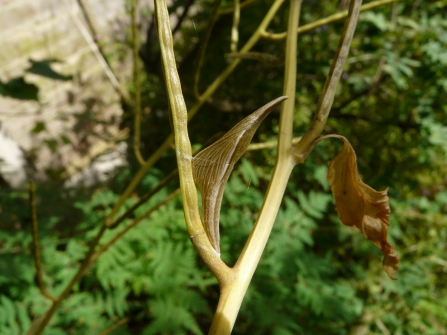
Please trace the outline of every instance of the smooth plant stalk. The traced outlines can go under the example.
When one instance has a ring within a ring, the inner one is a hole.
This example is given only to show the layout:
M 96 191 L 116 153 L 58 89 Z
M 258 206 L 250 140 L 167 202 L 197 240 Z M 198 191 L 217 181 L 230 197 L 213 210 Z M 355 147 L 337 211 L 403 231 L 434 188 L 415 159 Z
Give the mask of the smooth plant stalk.
M 177 70 L 176 65 L 173 47 L 173 42 L 166 2 L 165 0 L 155 0 L 155 11 L 158 27 L 158 33 L 162 58 L 162 62 L 170 108 L 172 115 L 172 119 L 175 137 L 175 145 L 179 172 L 181 192 L 186 223 L 190 238 L 197 251 L 207 265 L 216 277 L 220 283 L 225 283 L 231 278 L 231 271 L 220 258 L 220 254 L 214 249 L 206 234 L 200 218 L 197 192 L 192 171 L 192 151 L 187 128 L 188 118 L 186 106 L 182 93 L 181 85 Z
M 232 26 L 231 37 L 231 43 L 230 48 L 231 52 L 237 52 L 237 49 L 239 37 L 239 30 L 238 32 L 240 17 L 240 1 L 238 0 L 234 0 L 233 24 Z
M 141 144 L 141 90 L 140 79 L 139 56 L 139 37 L 137 25 L 137 17 L 138 0 L 131 0 L 131 18 L 132 42 L 133 64 L 133 78 L 135 94 L 134 103 L 134 128 L 133 147 L 135 156 L 137 160 L 140 165 L 144 165 L 145 161 L 142 156 L 140 148 Z
M 38 233 L 38 223 L 36 205 L 36 199 L 35 186 L 34 181 L 31 181 L 29 187 L 30 208 L 32 221 L 32 231 L 33 249 L 33 253 L 37 279 L 39 289 L 42 295 L 51 300 L 54 301 L 57 299 L 49 293 L 46 288 L 43 279 L 43 274 L 41 258 L 41 251 L 39 238 Z
M 231 333 L 244 296 L 263 252 L 273 226 L 291 172 L 294 166 L 294 162 L 290 151 L 292 144 L 292 130 L 295 99 L 297 48 L 297 36 L 296 29 L 298 25 L 301 5 L 301 0 L 290 0 L 290 6 L 288 26 L 289 35 L 286 44 L 286 54 L 284 88 L 283 94 L 290 97 L 283 103 L 280 120 L 278 154 L 272 178 L 260 214 L 253 230 L 234 268 L 237 277 L 227 285 L 223 285 L 217 309 L 209 334 L 218 335 L 227 335 Z
M 317 28 L 343 19 L 348 17 L 348 12 L 349 11 L 345 10 L 322 19 L 313 22 L 299 27 L 297 30 L 299 34 L 313 30 Z M 377 0 L 361 6 L 360 12 L 366 11 L 381 6 L 400 1 L 398 0 Z M 269 39 L 276 40 L 281 40 L 286 38 L 287 32 L 280 33 L 274 34 L 263 32 L 262 37 Z

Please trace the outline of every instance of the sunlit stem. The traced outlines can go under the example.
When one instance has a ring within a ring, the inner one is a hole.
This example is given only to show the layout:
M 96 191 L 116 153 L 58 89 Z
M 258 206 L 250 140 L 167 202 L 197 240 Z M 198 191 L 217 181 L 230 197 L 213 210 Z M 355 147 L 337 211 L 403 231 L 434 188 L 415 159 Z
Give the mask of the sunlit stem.
M 297 30 L 299 34 L 310 31 L 322 26 L 344 19 L 348 16 L 348 12 L 349 11 L 345 10 L 327 17 L 299 27 Z M 374 8 L 395 2 L 397 2 L 400 0 L 378 0 L 369 3 L 362 6 L 360 10 L 361 12 L 370 10 Z M 281 40 L 286 38 L 288 32 L 279 33 L 275 34 L 263 32 L 262 37 L 273 40 Z
M 185 102 L 182 93 L 181 85 L 177 70 L 173 47 L 173 41 L 166 2 L 166 0 L 155 0 L 155 11 L 158 27 L 158 33 L 162 58 L 162 62 L 170 108 L 172 116 L 175 144 L 178 166 L 181 192 L 185 218 L 190 239 L 201 257 L 216 277 L 221 285 L 227 282 L 232 275 L 231 271 L 220 258 L 220 254 L 214 249 L 206 234 L 200 217 L 197 192 L 193 177 L 192 168 L 192 151 L 187 128 L 188 116 Z
M 233 327 L 243 299 L 252 277 L 263 252 L 274 223 L 294 163 L 290 150 L 292 146 L 292 129 L 295 98 L 297 48 L 297 36 L 296 29 L 298 25 L 301 5 L 301 0 L 291 0 L 288 24 L 289 33 L 286 44 L 286 54 L 284 88 L 284 94 L 290 97 L 283 103 L 280 121 L 278 154 L 272 178 L 259 217 L 251 234 L 234 268 L 237 277 L 227 285 L 221 285 L 221 293 L 217 309 L 209 334 L 222 335 L 229 335 Z

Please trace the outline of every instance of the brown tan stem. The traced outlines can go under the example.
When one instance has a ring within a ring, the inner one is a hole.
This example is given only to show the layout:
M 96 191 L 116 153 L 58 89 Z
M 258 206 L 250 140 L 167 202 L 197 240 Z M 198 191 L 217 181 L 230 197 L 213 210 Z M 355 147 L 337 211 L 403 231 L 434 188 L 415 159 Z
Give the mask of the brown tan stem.
M 312 150 L 314 141 L 319 137 L 325 125 L 334 100 L 336 89 L 342 74 L 343 68 L 349 52 L 350 46 L 358 20 L 362 1 L 360 0 L 351 0 L 348 17 L 345 23 L 336 54 L 332 63 L 328 77 L 325 83 L 319 99 L 316 112 L 312 121 L 308 129 L 298 144 L 293 147 L 293 154 L 297 163 L 302 163 Z
M 36 201 L 35 186 L 34 181 L 31 181 L 29 187 L 30 207 L 32 222 L 32 229 L 33 251 L 34 261 L 35 265 L 38 284 L 39 289 L 42 295 L 49 299 L 53 301 L 57 301 L 57 298 L 50 294 L 47 290 L 44 283 L 43 278 L 43 273 L 41 259 L 40 245 L 38 233 L 38 223 L 36 205 Z

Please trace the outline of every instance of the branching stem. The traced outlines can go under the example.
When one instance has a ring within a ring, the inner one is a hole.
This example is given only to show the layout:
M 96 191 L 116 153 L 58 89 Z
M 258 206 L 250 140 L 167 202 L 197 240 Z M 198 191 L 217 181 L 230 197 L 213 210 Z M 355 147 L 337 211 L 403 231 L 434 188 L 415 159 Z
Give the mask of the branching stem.
M 298 33 L 302 33 L 310 31 L 333 22 L 341 20 L 348 17 L 348 12 L 349 11 L 345 10 L 322 19 L 313 22 L 299 27 L 297 28 Z M 369 3 L 362 6 L 360 10 L 361 12 L 365 11 L 381 6 L 395 2 L 400 0 L 378 0 Z M 288 32 L 278 33 L 276 34 L 268 33 L 264 31 L 261 37 L 273 40 L 281 40 L 286 38 Z

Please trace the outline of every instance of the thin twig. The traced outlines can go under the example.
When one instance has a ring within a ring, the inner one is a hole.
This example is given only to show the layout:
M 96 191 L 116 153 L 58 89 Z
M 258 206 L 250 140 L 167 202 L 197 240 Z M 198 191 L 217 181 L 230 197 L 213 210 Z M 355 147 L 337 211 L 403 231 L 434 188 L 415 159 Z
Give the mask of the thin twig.
M 138 163 L 141 165 L 144 165 L 145 161 L 142 156 L 140 148 L 141 142 L 141 91 L 140 78 L 139 55 L 139 35 L 137 25 L 137 17 L 138 0 L 131 0 L 131 23 L 132 39 L 133 65 L 133 78 L 135 94 L 134 103 L 134 130 L 133 145 L 134 153 Z
M 185 4 L 183 8 L 183 12 L 182 13 L 178 19 L 176 24 L 172 31 L 172 34 L 175 35 L 175 34 L 180 28 L 184 20 L 187 16 L 188 12 L 190 8 L 194 2 L 194 0 L 188 0 Z
M 69 12 L 71 17 L 86 41 L 92 51 L 100 64 L 111 83 L 115 90 L 121 97 L 125 103 L 129 104 L 130 100 L 128 92 L 122 87 L 105 58 L 105 54 L 102 53 L 98 45 L 87 30 L 77 15 L 74 8 L 70 4 L 67 0 L 65 0 L 65 4 Z
M 129 322 L 130 319 L 128 317 L 124 317 L 111 326 L 104 330 L 99 333 L 99 335 L 105 335 L 109 334 L 121 326 Z
M 241 53 L 237 52 L 233 53 L 234 52 L 227 54 L 226 55 L 227 58 L 234 58 L 254 60 L 261 62 L 269 66 L 276 67 L 282 67 L 284 64 L 284 59 L 285 61 L 284 55 L 278 56 L 272 55 L 267 53 L 255 52 L 249 52 Z
M 246 150 L 246 151 L 263 150 L 261 149 L 275 148 L 277 147 L 278 141 L 268 141 L 270 142 L 254 143 L 250 144 Z M 300 141 L 301 137 L 296 137 L 292 139 L 292 144 L 296 144 Z
M 100 40 L 100 36 L 99 31 L 96 20 L 95 19 L 92 13 L 91 8 L 86 0 L 77 0 L 91 33 L 92 33 L 94 41 L 97 42 Z M 97 43 L 98 48 L 102 55 L 105 61 L 110 65 L 110 63 L 100 43 Z
M 219 10 L 218 15 L 222 15 L 231 14 L 235 9 L 235 7 L 230 7 L 222 10 Z M 241 9 L 251 4 L 257 0 L 246 0 L 240 4 L 240 9 Z
M 64 290 L 45 313 L 42 317 L 38 318 L 27 333 L 27 335 L 40 335 L 43 331 L 50 320 L 61 304 L 63 300 L 67 297 L 73 288 L 85 274 L 91 265 L 90 261 L 93 254 L 102 236 L 106 230 L 105 225 L 102 225 L 94 239 L 90 244 L 89 249 L 77 272 L 76 273 L 67 285 Z
M 126 234 L 127 232 L 140 223 L 140 222 L 162 206 L 172 200 L 180 194 L 180 189 L 177 189 L 174 191 L 165 198 L 134 220 L 133 222 L 124 228 L 111 239 L 102 245 L 100 247 L 96 253 L 92 255 L 90 260 L 90 264 L 92 264 L 109 248 Z
M 49 299 L 54 301 L 58 299 L 52 295 L 46 290 L 45 285 L 43 279 L 43 273 L 41 259 L 40 245 L 38 233 L 38 223 L 36 205 L 36 199 L 35 186 L 34 181 L 30 181 L 29 188 L 30 209 L 31 213 L 32 223 L 32 231 L 33 249 L 34 261 L 36 269 L 37 280 L 39 289 L 42 295 Z
M 211 17 L 208 24 L 200 51 L 199 59 L 194 76 L 194 83 L 193 88 L 194 94 L 199 101 L 201 96 L 198 87 L 199 86 L 200 76 L 201 70 L 203 66 L 205 53 L 211 36 L 212 31 L 218 17 L 218 10 L 222 1 L 223 0 L 216 0 L 211 13 Z
M 163 188 L 178 175 L 178 169 L 173 170 L 168 176 L 161 181 L 152 189 L 140 198 L 138 202 L 136 203 L 124 213 L 114 222 L 107 228 L 112 229 L 116 228 L 119 224 L 127 218 L 138 208 L 147 201 L 154 195 Z
M 299 33 L 303 33 L 317 28 L 345 18 L 349 15 L 347 10 L 329 16 L 325 18 L 321 19 L 305 25 L 301 26 L 297 29 Z M 363 5 L 360 10 L 361 12 L 365 11 L 384 5 L 399 1 L 400 0 L 379 0 Z M 281 40 L 287 37 L 287 32 L 279 33 L 275 34 L 264 32 L 262 33 L 262 37 L 273 40 Z
M 239 37 L 239 32 L 238 30 L 240 18 L 240 1 L 238 0 L 234 0 L 234 4 L 233 21 L 231 33 L 231 40 L 230 51 L 233 53 L 237 52 L 237 49 Z

